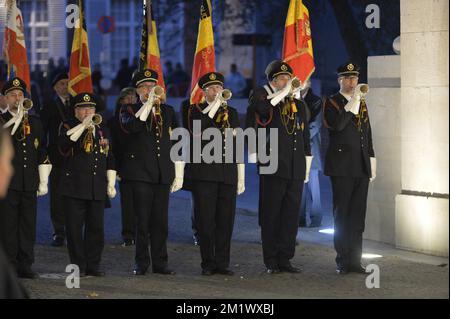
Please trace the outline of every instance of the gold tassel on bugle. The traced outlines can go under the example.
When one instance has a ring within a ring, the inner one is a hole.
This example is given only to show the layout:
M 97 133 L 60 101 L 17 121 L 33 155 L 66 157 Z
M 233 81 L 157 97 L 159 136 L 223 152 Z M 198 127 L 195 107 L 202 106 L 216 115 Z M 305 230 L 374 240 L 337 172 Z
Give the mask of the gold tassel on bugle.
M 292 113 L 297 113 L 298 109 L 297 111 L 297 108 L 296 104 L 293 98 L 290 98 L 290 102 L 291 110 Z
M 31 134 L 31 127 L 29 123 L 28 117 L 26 116 L 25 115 L 23 122 L 23 136 L 26 137 L 26 136 Z
M 93 137 L 93 128 L 91 127 L 87 129 L 89 130 L 88 131 L 84 138 L 83 142 L 83 146 L 86 153 L 92 153 L 94 144 Z

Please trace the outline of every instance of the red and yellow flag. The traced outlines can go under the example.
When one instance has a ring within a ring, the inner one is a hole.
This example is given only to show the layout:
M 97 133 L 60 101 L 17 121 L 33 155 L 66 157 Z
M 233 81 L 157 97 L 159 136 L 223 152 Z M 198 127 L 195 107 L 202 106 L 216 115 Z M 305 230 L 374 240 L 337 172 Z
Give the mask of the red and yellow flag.
M 84 9 L 83 0 L 78 0 L 79 12 L 79 21 L 75 27 L 70 60 L 69 79 L 68 89 L 70 94 L 73 96 L 82 92 L 93 93 L 89 55 L 88 37 L 85 19 L 84 16 Z
M 282 59 L 292 67 L 295 75 L 301 82 L 304 82 L 310 78 L 315 69 L 310 25 L 309 12 L 302 0 L 291 0 L 285 25 Z
M 215 61 L 214 40 L 212 20 L 212 8 L 210 0 L 202 0 L 199 25 L 198 35 L 195 55 L 194 58 L 194 63 L 192 72 L 191 93 L 190 100 L 191 104 L 197 104 L 201 102 L 204 96 L 203 92 L 198 85 L 198 81 L 200 77 L 209 72 L 215 72 Z
M 154 17 L 151 2 L 151 0 L 143 0 L 143 19 L 142 32 L 140 54 L 140 60 L 139 67 L 141 70 L 146 68 L 150 68 L 158 73 L 158 85 L 165 88 L 164 78 L 163 73 L 158 42 L 157 33 L 156 22 L 153 17 Z
M 3 53 L 8 67 L 8 78 L 12 76 L 16 76 L 22 79 L 26 83 L 28 92 L 30 92 L 30 69 L 27 60 L 27 55 L 24 30 L 24 23 L 21 12 L 17 6 L 16 0 L 7 0 L 7 20 L 5 28 L 4 37 Z

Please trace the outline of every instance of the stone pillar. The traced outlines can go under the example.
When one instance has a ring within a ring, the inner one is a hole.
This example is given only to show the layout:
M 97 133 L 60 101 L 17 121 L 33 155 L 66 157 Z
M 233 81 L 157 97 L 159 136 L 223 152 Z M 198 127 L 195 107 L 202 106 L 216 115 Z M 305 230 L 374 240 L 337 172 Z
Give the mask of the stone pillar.
M 401 140 L 400 113 L 401 99 L 400 76 L 401 71 L 399 54 L 388 56 L 373 56 L 368 58 L 368 82 L 370 89 L 366 99 L 368 106 L 375 152 L 377 160 L 377 178 L 370 183 L 367 207 L 366 226 L 363 238 L 395 245 L 395 196 L 401 192 Z
M 401 183 L 402 192 L 396 197 L 396 246 L 400 248 L 448 257 L 449 237 L 449 134 L 449 84 L 448 75 L 449 5 L 448 0 L 401 0 L 401 104 L 400 108 L 401 118 Z

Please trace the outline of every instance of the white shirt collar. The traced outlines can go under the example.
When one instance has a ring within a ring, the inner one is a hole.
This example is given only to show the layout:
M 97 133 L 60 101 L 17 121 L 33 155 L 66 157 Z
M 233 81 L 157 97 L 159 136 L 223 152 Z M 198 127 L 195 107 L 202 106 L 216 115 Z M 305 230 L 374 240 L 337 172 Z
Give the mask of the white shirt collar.
M 9 106 L 8 106 L 4 109 L 0 109 L 0 113 L 3 114 L 7 113 L 9 110 Z

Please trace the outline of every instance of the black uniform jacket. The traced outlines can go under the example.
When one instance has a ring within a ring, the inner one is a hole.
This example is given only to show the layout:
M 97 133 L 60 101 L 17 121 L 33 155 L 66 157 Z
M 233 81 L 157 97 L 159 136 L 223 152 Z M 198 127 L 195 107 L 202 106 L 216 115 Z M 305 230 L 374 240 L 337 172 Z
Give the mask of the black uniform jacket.
M 109 135 L 105 126 L 101 124 L 96 126 L 93 141 L 93 149 L 91 153 L 86 152 L 84 145 L 84 141 L 87 134 L 87 129 L 76 142 L 71 141 L 69 136 L 67 136 L 67 127 L 61 127 L 58 144 L 61 154 L 64 158 L 64 162 L 62 168 L 62 174 L 60 184 L 60 191 L 61 195 L 84 200 L 106 200 L 107 188 L 107 170 L 115 170 L 114 156 L 110 147 L 100 147 L 100 139 L 109 139 Z M 81 123 L 79 120 L 73 118 L 68 121 L 70 129 Z
M 152 111 L 145 123 L 134 116 L 143 104 L 139 103 L 135 105 L 122 106 L 120 117 L 120 126 L 125 134 L 122 147 L 122 153 L 120 172 L 121 178 L 125 180 L 146 182 L 150 183 L 171 184 L 175 178 L 174 164 L 170 157 L 170 150 L 173 144 L 170 138 L 171 131 L 179 126 L 173 107 L 161 103 L 162 131 L 160 134 L 156 128 L 156 123 L 155 116 Z
M 360 107 L 361 111 L 359 116 L 355 116 L 353 113 L 345 111 L 344 107 L 349 102 L 342 94 L 338 93 L 324 99 L 324 123 L 329 132 L 329 146 L 326 153 L 324 174 L 330 176 L 367 177 L 371 177 L 371 170 L 370 157 L 375 157 L 372 139 L 371 128 L 366 105 L 362 103 Z
M 14 174 L 10 183 L 9 188 L 16 191 L 24 191 L 29 192 L 38 190 L 39 182 L 39 178 L 38 167 L 40 164 L 49 163 L 46 148 L 44 144 L 44 134 L 41 122 L 39 118 L 31 115 L 28 118 L 30 130 L 30 134 L 24 135 L 23 120 L 12 138 L 15 153 L 13 160 Z M 12 118 L 12 114 L 8 112 L 0 116 L 0 127 Z M 14 124 L 7 129 L 11 130 Z
M 254 128 L 266 127 L 267 131 L 266 153 L 270 152 L 270 138 L 269 131 L 272 127 L 278 130 L 278 169 L 273 175 L 284 179 L 301 180 L 305 180 L 306 164 L 305 156 L 311 156 L 310 138 L 308 121 L 306 112 L 307 108 L 306 104 L 300 100 L 294 99 L 297 109 L 297 113 L 295 113 L 295 120 L 287 125 L 287 127 L 283 124 L 282 115 L 284 105 L 283 101 L 273 107 L 267 98 L 268 93 L 264 87 L 259 87 L 254 91 L 250 97 L 247 118 L 247 127 L 255 117 Z M 258 165 L 263 167 L 263 164 Z
M 209 105 L 205 102 L 198 105 L 190 105 L 188 123 L 189 129 L 192 131 L 195 119 L 201 122 L 201 132 L 209 128 L 216 128 L 220 130 L 221 140 L 221 162 L 205 163 L 202 158 L 200 163 L 193 163 L 194 156 L 192 147 L 193 143 L 191 133 L 191 163 L 186 164 L 186 174 L 187 178 L 193 181 L 209 181 L 222 182 L 226 184 L 237 185 L 237 166 L 238 160 L 236 157 L 236 139 L 233 135 L 233 160 L 229 163 L 225 163 L 225 156 L 226 148 L 225 141 L 227 136 L 225 132 L 225 128 L 233 129 L 240 127 L 238 113 L 234 107 L 227 106 L 228 114 L 228 124 L 224 126 L 222 120 L 225 109 L 221 106 L 212 120 L 207 114 L 201 112 Z M 202 152 L 205 146 L 212 141 L 207 140 L 202 140 L 201 145 Z M 217 155 L 214 149 L 210 155 Z M 221 121 L 217 122 L 218 119 Z

